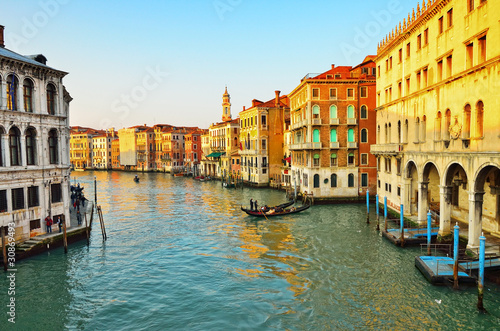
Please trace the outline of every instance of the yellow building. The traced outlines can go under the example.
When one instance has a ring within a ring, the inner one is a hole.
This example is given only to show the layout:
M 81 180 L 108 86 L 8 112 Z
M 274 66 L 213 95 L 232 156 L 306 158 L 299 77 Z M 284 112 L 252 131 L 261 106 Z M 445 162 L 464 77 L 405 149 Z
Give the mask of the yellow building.
M 500 117 L 496 112 L 500 105 L 498 94 L 500 78 L 500 24 L 500 2 L 483 0 L 427 0 L 393 30 L 379 45 L 377 55 L 377 145 L 373 145 L 371 150 L 378 158 L 378 194 L 388 198 L 390 207 L 398 211 L 404 205 L 404 214 L 423 222 L 429 209 L 439 218 L 441 236 L 450 233 L 451 224 L 457 221 L 468 223 L 469 233 L 468 247 L 473 248 L 479 246 L 479 237 L 483 229 L 500 235 L 500 136 L 498 132 Z
M 93 137 L 99 135 L 99 131 L 89 128 L 75 126 L 70 128 L 70 162 L 73 168 L 79 170 L 83 170 L 92 167 L 93 163 L 92 152 L 93 147 L 92 142 Z
M 282 176 L 282 169 L 284 156 L 283 152 L 284 132 L 284 120 L 285 114 L 289 114 L 288 99 L 286 96 L 280 97 L 280 92 L 276 90 L 276 97 L 266 102 L 262 102 L 254 99 L 250 108 L 246 109 L 239 113 L 240 119 L 240 138 L 242 150 L 240 151 L 241 159 L 241 174 L 244 182 L 259 186 L 267 186 L 272 182 L 274 183 L 281 182 Z

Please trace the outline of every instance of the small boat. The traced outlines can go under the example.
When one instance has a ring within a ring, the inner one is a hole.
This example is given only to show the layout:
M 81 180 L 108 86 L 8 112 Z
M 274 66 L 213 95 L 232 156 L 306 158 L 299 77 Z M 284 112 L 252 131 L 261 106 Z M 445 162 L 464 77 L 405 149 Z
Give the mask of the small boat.
M 140 180 L 138 176 L 135 176 L 133 180 L 134 180 L 134 182 L 138 183 Z
M 183 177 L 184 175 L 184 173 L 178 173 L 174 174 L 174 177 Z
M 228 188 L 235 188 L 236 186 L 236 184 L 234 183 L 228 183 L 224 182 L 223 185 L 223 187 Z
M 308 205 L 303 205 L 297 208 L 293 207 L 289 209 L 287 209 L 283 208 L 282 211 L 276 212 L 276 207 L 273 207 L 265 210 L 265 211 L 261 209 L 259 210 L 252 211 L 248 209 L 241 207 L 241 210 L 245 212 L 249 215 L 251 216 L 262 217 L 270 217 L 287 215 L 297 213 L 305 210 L 309 208 L 311 204 L 306 204 Z

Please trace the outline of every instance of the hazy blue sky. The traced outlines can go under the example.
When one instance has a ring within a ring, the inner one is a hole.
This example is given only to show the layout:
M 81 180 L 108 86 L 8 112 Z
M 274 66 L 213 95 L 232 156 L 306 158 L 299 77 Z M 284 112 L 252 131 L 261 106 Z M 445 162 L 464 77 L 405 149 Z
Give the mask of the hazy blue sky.
M 49 66 L 69 72 L 63 82 L 74 99 L 71 105 L 70 124 L 100 128 L 114 127 L 119 128 L 140 124 L 151 125 L 161 123 L 207 128 L 212 123 L 220 120 L 222 96 L 226 84 L 231 97 L 233 118 L 254 99 L 266 101 L 274 97 L 275 89 L 287 95 L 306 74 L 324 72 L 332 65 L 357 65 L 369 54 L 376 54 L 377 43 L 417 6 L 417 1 L 399 0 L 374 1 L 362 0 L 341 1 L 335 0 L 289 1 L 257 0 L 167 0 L 163 1 L 71 0 L 4 0 L 0 6 L 0 24 L 5 26 L 6 48 L 24 55 L 42 53 L 47 57 Z

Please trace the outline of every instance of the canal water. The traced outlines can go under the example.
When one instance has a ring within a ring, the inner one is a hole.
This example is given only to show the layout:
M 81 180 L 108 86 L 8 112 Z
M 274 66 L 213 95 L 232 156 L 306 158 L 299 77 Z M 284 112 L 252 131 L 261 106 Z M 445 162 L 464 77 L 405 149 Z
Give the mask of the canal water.
M 88 197 L 94 199 L 93 178 L 97 177 L 98 204 L 102 206 L 108 237 L 103 243 L 98 222 L 94 224 L 90 246 L 84 242 L 70 246 L 68 254 L 58 249 L 17 263 L 16 286 L 16 325 L 8 324 L 5 312 L 0 322 L 0 330 L 242 330 L 387 330 L 500 330 L 500 287 L 486 283 L 484 303 L 488 314 L 477 313 L 477 288 L 464 286 L 460 291 L 430 285 L 414 266 L 414 257 L 421 253 L 419 248 L 396 248 L 377 232 L 375 221 L 366 225 L 366 205 L 342 205 L 314 206 L 300 214 L 267 220 L 254 219 L 241 212 L 240 205 L 248 205 L 250 198 L 258 199 L 259 204 L 278 204 L 284 201 L 284 193 L 267 189 L 223 189 L 219 182 L 201 182 L 188 178 L 176 178 L 163 173 L 140 174 L 140 184 L 133 181 L 134 174 L 121 172 L 75 172 L 71 179 L 82 184 Z M 6 313 L 8 280 L 4 276 L 0 279 L 2 306 Z

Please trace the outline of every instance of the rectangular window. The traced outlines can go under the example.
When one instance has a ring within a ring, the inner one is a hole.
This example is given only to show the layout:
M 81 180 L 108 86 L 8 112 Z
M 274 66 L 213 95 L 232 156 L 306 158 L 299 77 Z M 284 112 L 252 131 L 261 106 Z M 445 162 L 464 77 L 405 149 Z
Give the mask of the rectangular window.
M 332 156 L 330 160 L 331 160 L 331 166 L 333 167 L 337 166 L 337 158 L 336 156 Z
M 474 10 L 474 0 L 467 0 L 467 8 L 469 13 Z
M 328 91 L 330 92 L 329 95 L 330 99 L 333 100 L 337 99 L 337 89 L 335 88 L 333 88 Z
M 378 188 L 382 187 L 381 186 L 381 183 L 379 179 L 378 181 Z
M 417 89 L 418 91 L 421 87 L 421 72 L 418 72 L 416 76 L 417 84 Z
M 402 48 L 400 48 L 398 54 L 399 52 L 398 57 L 399 63 L 403 62 L 402 61 L 403 56 L 402 55 Z
M 15 210 L 25 209 L 24 194 L 24 189 L 22 188 L 18 188 L 16 189 L 12 189 L 12 209 Z
M 30 231 L 33 230 L 41 228 L 41 224 L 40 219 L 36 219 L 38 220 L 31 220 L 30 223 Z
M 372 69 L 372 75 L 375 76 L 376 74 L 376 68 L 374 67 L 370 68 Z
M 6 211 L 8 210 L 7 203 L 7 191 L 5 190 L 0 190 L 0 213 L 8 212 Z
M 424 46 L 428 45 L 428 28 L 424 30 Z
M 479 63 L 485 62 L 486 60 L 486 35 L 478 39 L 478 44 L 479 52 L 478 57 L 479 55 Z
M 398 185 L 397 191 L 397 195 L 400 196 L 401 194 L 401 189 Z
M 406 95 L 409 95 L 410 93 L 410 78 L 409 76 L 406 80 Z
M 61 184 L 59 183 L 55 184 L 51 184 L 51 202 L 54 203 L 61 202 L 62 200 L 62 195 Z
M 350 88 L 348 88 L 347 91 L 347 98 L 350 99 L 354 99 L 354 89 Z
M 390 60 L 386 59 L 386 71 L 390 70 L 389 69 L 389 61 Z
M 267 148 L 267 142 L 264 138 L 261 142 L 261 146 L 262 150 L 266 150 Z
M 447 27 L 450 28 L 452 27 L 453 23 L 453 8 L 451 8 L 447 13 Z
M 437 63 L 437 81 L 441 81 L 443 77 L 443 61 L 441 60 L 440 59 Z
M 442 34 L 444 30 L 443 17 L 440 17 L 438 20 L 438 33 L 439 35 Z
M 380 65 L 378 67 L 378 77 L 380 77 L 381 72 Z
M 312 91 L 312 98 L 315 99 L 319 99 L 319 89 L 315 88 L 313 88 Z
M 368 154 L 366 153 L 362 153 L 361 156 L 361 165 L 368 165 Z
M 360 90 L 360 96 L 361 98 L 365 98 L 369 97 L 367 95 L 367 87 L 361 87 Z
M 400 82 L 402 81 L 398 82 L 398 98 L 401 98 L 402 96 L 402 82 Z
M 447 77 L 451 77 L 452 75 L 452 55 L 449 55 L 446 60 L 447 66 Z
M 32 187 L 28 187 L 28 208 L 39 206 L 39 195 L 38 186 L 30 186 Z
M 261 125 L 265 127 L 266 125 L 267 127 L 267 119 L 266 115 L 261 115 Z
M 389 68 L 391 71 L 392 67 L 392 57 L 393 56 L 389 57 Z
M 406 57 L 408 58 L 410 57 L 411 45 L 410 43 L 407 43 L 406 48 Z
M 420 33 L 417 37 L 417 50 L 420 50 L 422 46 L 422 37 Z
M 363 187 L 367 187 L 368 185 L 368 174 L 366 173 L 362 173 L 361 176 L 361 186 Z
M 471 44 L 466 45 L 466 68 L 468 69 L 472 67 L 473 65 L 473 43 L 469 43 Z
M 428 86 L 428 68 L 424 68 L 422 72 L 423 73 L 422 82 L 424 88 Z

